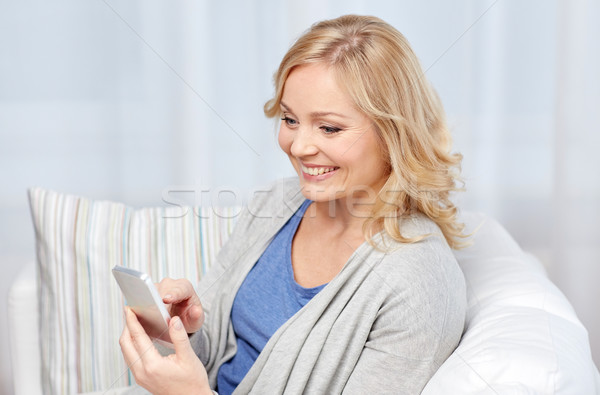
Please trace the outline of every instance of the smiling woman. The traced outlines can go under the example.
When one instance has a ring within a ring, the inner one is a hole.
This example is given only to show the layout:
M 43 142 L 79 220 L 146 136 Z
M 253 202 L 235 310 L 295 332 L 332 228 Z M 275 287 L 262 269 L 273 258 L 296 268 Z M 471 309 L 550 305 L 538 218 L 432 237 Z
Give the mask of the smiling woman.
M 345 90 L 338 86 L 334 72 L 326 65 L 318 63 L 298 67 L 291 72 L 286 82 L 281 101 L 281 110 L 284 116 L 279 133 L 279 144 L 289 157 L 299 176 L 302 192 L 306 198 L 317 202 L 334 200 L 337 214 L 344 209 L 354 210 L 355 202 L 346 201 L 347 196 L 365 192 L 371 201 L 361 200 L 360 205 L 374 203 L 376 194 L 381 188 L 390 174 L 374 124 L 367 116 L 357 109 Z
M 245 211 L 212 268 L 199 285 L 199 298 L 187 280 L 164 279 L 157 288 L 175 316 L 169 325 L 176 352 L 168 357 L 146 351 L 152 344 L 132 312 L 128 312 L 126 325 L 120 344 L 137 382 L 152 392 L 169 393 L 173 391 L 235 393 L 419 393 L 439 367 L 455 349 L 463 332 L 466 304 L 465 280 L 450 248 L 459 245 L 462 227 L 456 221 L 456 208 L 448 198 L 456 183 L 460 155 L 450 153 L 450 140 L 441 105 L 426 81 L 417 59 L 402 35 L 379 18 L 349 15 L 316 24 L 295 43 L 284 58 L 275 77 L 275 97 L 264 106 L 265 115 L 282 117 L 278 141 L 299 176 L 276 183 L 267 193 L 256 197 Z
M 371 208 L 368 219 L 364 225 L 367 239 L 382 227 L 397 241 L 415 241 L 421 238 L 406 238 L 399 230 L 397 217 L 416 210 L 426 215 L 438 225 L 450 246 L 459 248 L 463 226 L 456 221 L 457 210 L 448 195 L 455 191 L 462 155 L 450 152 L 451 139 L 446 123 L 444 110 L 435 91 L 429 84 L 416 56 L 404 36 L 394 28 L 379 19 L 372 17 L 347 16 L 317 24 L 294 44 L 284 58 L 274 78 L 276 89 L 275 97 L 265 104 L 264 111 L 267 116 L 274 117 L 283 114 L 285 123 L 281 126 L 280 144 L 288 141 L 285 125 L 298 129 L 300 120 L 293 116 L 286 102 L 293 99 L 301 111 L 309 104 L 321 108 L 312 111 L 311 125 L 329 133 L 334 130 L 341 131 L 345 122 L 350 126 L 339 140 L 330 144 L 338 150 L 338 155 L 352 157 L 351 147 L 359 158 L 364 172 L 368 172 L 383 185 L 358 182 L 369 195 Z M 377 144 L 384 153 L 370 153 L 384 162 L 371 169 L 371 157 L 357 151 L 362 148 Z M 296 156 L 295 168 L 302 167 L 302 158 Z M 348 186 L 341 183 L 335 186 L 348 192 Z M 303 174 L 312 175 L 311 166 L 304 166 L 310 170 Z M 281 145 L 288 155 L 295 154 Z M 295 98 L 288 98 L 291 89 Z M 354 147 L 363 138 L 364 143 Z

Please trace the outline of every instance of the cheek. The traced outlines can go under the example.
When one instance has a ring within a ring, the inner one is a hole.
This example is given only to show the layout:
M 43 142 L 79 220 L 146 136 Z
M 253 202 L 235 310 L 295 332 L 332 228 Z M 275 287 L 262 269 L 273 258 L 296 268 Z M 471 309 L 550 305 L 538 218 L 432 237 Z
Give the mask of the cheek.
M 292 142 L 292 137 L 290 132 L 286 130 L 282 125 L 279 130 L 278 137 L 278 141 L 279 145 L 284 152 L 289 155 L 290 155 L 290 151 Z

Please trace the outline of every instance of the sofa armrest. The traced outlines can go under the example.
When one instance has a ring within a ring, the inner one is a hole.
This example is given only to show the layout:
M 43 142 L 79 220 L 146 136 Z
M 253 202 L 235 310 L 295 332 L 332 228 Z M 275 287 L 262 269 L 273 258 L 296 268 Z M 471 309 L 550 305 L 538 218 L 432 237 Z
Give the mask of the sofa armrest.
M 40 372 L 40 353 L 37 285 L 34 261 L 26 263 L 11 286 L 8 297 L 8 319 L 10 347 L 14 389 L 15 395 L 42 394 Z

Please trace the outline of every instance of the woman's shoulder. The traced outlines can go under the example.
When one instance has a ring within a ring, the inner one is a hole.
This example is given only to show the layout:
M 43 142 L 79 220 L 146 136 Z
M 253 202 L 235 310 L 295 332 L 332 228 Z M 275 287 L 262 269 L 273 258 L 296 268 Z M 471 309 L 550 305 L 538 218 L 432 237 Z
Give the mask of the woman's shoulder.
M 422 330 L 430 329 L 437 339 L 450 335 L 456 342 L 462 332 L 466 313 L 466 285 L 464 276 L 452 251 L 435 222 L 420 213 L 406 220 L 405 227 L 409 231 L 430 235 L 418 242 L 396 246 L 394 250 L 384 253 L 383 259 L 374 267 L 377 277 L 385 283 L 382 308 L 386 311 L 402 311 L 408 306 L 427 323 Z
M 273 181 L 266 185 L 254 189 L 250 197 L 247 207 L 248 210 L 256 214 L 279 214 L 282 210 L 286 212 L 292 209 L 296 210 L 305 199 L 302 195 L 299 182 L 298 177 L 291 177 L 287 178 L 283 178 Z
M 277 219 L 288 218 L 297 210 L 305 199 L 302 195 L 297 177 L 295 178 L 282 178 L 265 185 L 255 188 L 248 197 L 247 201 L 243 206 L 239 214 L 234 233 L 244 232 L 254 226 L 263 226 L 268 225 L 274 220 L 278 223 Z
M 411 283 L 413 287 L 419 284 L 430 289 L 442 289 L 456 290 L 461 294 L 465 293 L 464 276 L 453 252 L 436 223 L 425 215 L 420 213 L 416 213 L 401 220 L 400 229 L 403 235 L 407 237 L 426 235 L 425 239 L 412 243 L 401 243 L 383 235 L 379 240 L 384 251 L 384 255 L 377 269 L 385 274 L 387 281 L 396 283 L 399 288 Z

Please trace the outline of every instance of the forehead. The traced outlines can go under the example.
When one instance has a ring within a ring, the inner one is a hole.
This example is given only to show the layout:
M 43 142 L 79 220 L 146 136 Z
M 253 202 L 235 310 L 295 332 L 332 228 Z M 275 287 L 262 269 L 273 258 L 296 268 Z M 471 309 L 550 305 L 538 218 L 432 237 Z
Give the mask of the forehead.
M 295 107 L 326 106 L 321 110 L 346 109 L 351 109 L 356 110 L 354 103 L 352 99 L 345 88 L 339 84 L 334 70 L 326 65 L 321 63 L 312 63 L 294 67 L 290 73 L 283 87 L 282 102 L 291 107 Z

